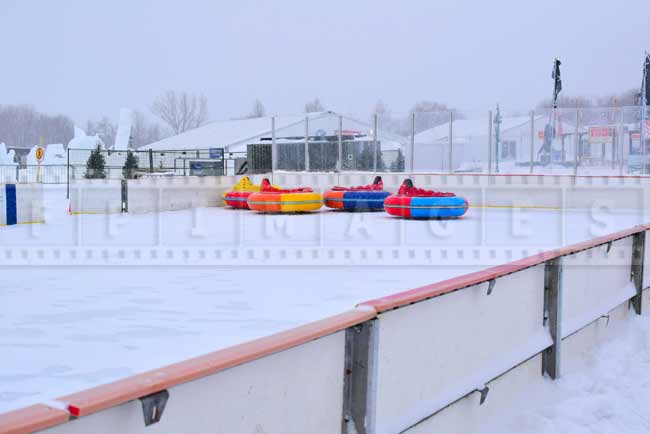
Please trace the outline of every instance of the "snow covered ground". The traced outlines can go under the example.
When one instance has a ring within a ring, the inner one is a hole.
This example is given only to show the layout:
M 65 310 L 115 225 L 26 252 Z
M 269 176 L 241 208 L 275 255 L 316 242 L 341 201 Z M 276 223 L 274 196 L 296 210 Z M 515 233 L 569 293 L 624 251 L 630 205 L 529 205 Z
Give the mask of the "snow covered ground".
M 68 215 L 64 189 L 48 187 L 46 197 L 46 224 L 0 228 L 0 307 L 0 413 L 279 331 L 350 309 L 358 302 L 467 273 L 499 261 L 516 259 L 527 254 L 587 239 L 642 223 L 639 212 L 566 212 L 530 210 L 472 209 L 464 219 L 442 222 L 409 221 L 392 218 L 383 213 L 351 214 L 329 211 L 310 215 L 272 216 L 216 208 L 143 215 Z M 368 260 L 330 261 L 327 253 L 368 248 Z M 37 255 L 25 265 L 10 265 L 22 259 L 26 248 L 44 252 L 44 261 Z M 426 249 L 434 250 L 427 260 L 410 261 L 408 253 Z M 303 265 L 304 259 L 282 255 L 287 251 L 303 251 L 311 260 Z M 250 250 L 270 252 L 268 261 L 248 257 Z M 396 247 L 408 252 L 396 256 Z
M 650 432 L 650 381 L 647 374 L 650 369 L 650 317 L 641 316 L 620 324 L 621 329 L 607 342 L 584 355 L 580 370 L 574 370 L 556 381 L 546 379 L 534 389 L 528 389 L 526 398 L 532 405 L 513 406 L 487 421 L 482 434 L 507 433 L 529 434 L 608 434 L 613 433 L 640 434 Z

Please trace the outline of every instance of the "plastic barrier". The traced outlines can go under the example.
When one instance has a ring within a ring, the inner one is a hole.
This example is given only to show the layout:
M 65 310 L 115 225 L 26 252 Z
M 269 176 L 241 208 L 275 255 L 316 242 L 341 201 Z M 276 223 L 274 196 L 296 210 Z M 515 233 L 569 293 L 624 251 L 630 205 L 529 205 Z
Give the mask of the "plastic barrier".
M 76 181 L 70 184 L 70 211 L 74 214 L 103 214 L 120 213 L 122 210 L 122 197 L 121 182 L 116 180 L 89 179 Z
M 412 173 L 381 173 L 386 191 L 395 192 L 405 178 L 411 178 L 415 184 L 422 188 L 454 192 L 459 196 L 466 198 L 472 207 L 486 207 L 558 209 L 590 209 L 604 207 L 615 209 L 647 209 L 647 198 L 650 193 L 650 177 L 628 176 L 584 176 L 556 175 L 442 174 Z M 264 177 L 270 177 L 274 183 L 285 185 L 310 185 L 316 190 L 325 191 L 333 185 L 354 185 L 367 184 L 375 174 L 371 173 L 316 173 L 277 172 L 273 174 L 257 175 L 250 176 L 257 183 Z M 603 199 L 603 188 L 608 190 L 607 198 Z
M 83 180 L 75 181 L 70 184 L 70 208 L 72 213 L 87 214 L 103 214 L 118 213 L 127 211 L 133 213 L 143 213 L 169 211 L 199 207 L 223 206 L 222 195 L 234 182 L 234 177 L 147 177 L 138 179 L 125 181 L 113 180 Z
M 143 433 L 147 424 L 157 423 L 156 432 L 223 432 L 358 433 L 428 432 L 432 429 L 463 432 L 479 427 L 482 419 L 497 408 L 512 405 L 517 396 L 542 378 L 540 371 L 555 379 L 581 352 L 591 348 L 612 332 L 602 318 L 616 322 L 641 313 L 644 299 L 650 304 L 650 291 L 643 292 L 648 224 L 452 279 L 363 303 L 355 310 L 275 335 L 57 399 L 55 403 L 0 415 L 0 433 L 29 433 L 51 425 L 50 433 L 116 432 Z M 66 410 L 71 421 L 66 423 L 56 406 Z
M 0 226 L 6 226 L 18 224 L 37 223 L 42 223 L 44 219 L 43 190 L 41 184 L 0 184 Z
M 225 191 L 229 190 L 233 183 L 231 177 L 191 177 L 147 177 L 128 181 L 128 212 L 133 213 L 159 212 L 202 207 L 212 207 L 223 206 L 222 196 Z
M 423 174 L 390 173 L 382 175 L 386 191 L 395 192 L 406 177 L 411 177 L 416 185 L 426 189 L 453 191 L 458 196 L 466 198 L 472 208 L 515 208 L 592 210 L 607 209 L 641 209 L 650 217 L 650 208 L 646 200 L 650 195 L 650 177 L 576 177 L 565 175 L 539 175 Z M 143 213 L 183 209 L 200 206 L 223 206 L 220 196 L 239 180 L 237 176 L 217 177 L 149 177 L 127 181 L 129 212 Z M 77 180 L 70 184 L 72 209 L 77 212 L 100 213 L 120 212 L 122 208 L 122 188 L 119 180 Z M 312 185 L 315 191 L 325 191 L 334 185 L 354 185 L 367 184 L 374 175 L 370 173 L 280 173 L 250 176 L 253 183 L 259 184 L 263 177 L 269 177 L 274 184 L 285 185 Z M 603 196 L 603 189 L 607 189 L 607 194 Z

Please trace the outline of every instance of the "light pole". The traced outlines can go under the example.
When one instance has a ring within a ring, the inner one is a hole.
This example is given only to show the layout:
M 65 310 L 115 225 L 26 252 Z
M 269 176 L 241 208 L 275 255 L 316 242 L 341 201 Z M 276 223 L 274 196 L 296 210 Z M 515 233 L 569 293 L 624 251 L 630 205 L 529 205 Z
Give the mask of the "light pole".
M 496 114 L 494 119 L 495 133 L 495 139 L 496 161 L 496 165 L 495 167 L 496 173 L 499 173 L 499 158 L 500 136 L 500 127 L 502 120 L 500 113 L 500 108 L 497 103 Z

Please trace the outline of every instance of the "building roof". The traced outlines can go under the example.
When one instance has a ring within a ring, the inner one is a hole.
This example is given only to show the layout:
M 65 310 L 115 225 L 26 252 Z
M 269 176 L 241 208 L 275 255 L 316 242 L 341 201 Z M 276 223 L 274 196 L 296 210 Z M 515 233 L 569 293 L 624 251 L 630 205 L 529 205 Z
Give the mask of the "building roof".
M 142 147 L 141 149 L 150 149 L 158 151 L 166 150 L 189 149 L 225 148 L 229 152 L 245 152 L 247 144 L 257 142 L 262 138 L 270 138 L 272 134 L 272 116 L 266 116 L 261 118 L 239 119 L 213 122 L 205 125 Z M 310 136 L 330 136 L 338 134 L 340 118 L 339 114 L 332 112 L 319 112 L 306 114 L 284 115 L 275 116 L 275 138 L 305 137 L 305 122 L 307 118 Z M 372 126 L 370 121 L 364 122 L 343 116 L 343 130 L 359 136 L 372 136 Z M 399 138 L 388 136 L 381 130 L 380 137 L 383 149 L 389 149 L 401 147 Z
M 461 140 L 465 137 L 475 137 L 488 136 L 489 127 L 488 118 L 459 119 L 454 121 L 452 127 L 452 133 L 456 142 Z M 415 135 L 415 143 L 430 143 L 449 140 L 449 122 L 445 123 L 421 132 Z M 513 129 L 530 125 L 530 116 L 517 116 L 513 117 L 502 117 L 501 130 L 504 134 Z M 545 116 L 539 116 L 535 118 L 536 124 L 545 120 Z

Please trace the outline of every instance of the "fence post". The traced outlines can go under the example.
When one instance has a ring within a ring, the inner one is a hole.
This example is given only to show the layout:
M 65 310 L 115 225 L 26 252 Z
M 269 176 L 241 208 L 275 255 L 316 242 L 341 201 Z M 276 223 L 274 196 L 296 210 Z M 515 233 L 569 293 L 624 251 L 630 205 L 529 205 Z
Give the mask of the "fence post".
M 542 373 L 549 375 L 550 378 L 555 379 L 560 378 L 560 355 L 562 338 L 561 323 L 561 316 L 562 308 L 561 304 L 562 294 L 562 258 L 558 257 L 545 263 L 544 280 L 544 315 L 543 320 L 544 326 L 548 326 L 549 331 L 553 342 L 552 346 L 548 348 L 543 352 L 542 359 Z
M 121 182 L 121 212 L 124 213 L 128 212 L 128 182 L 126 179 L 122 179 Z
M 378 138 L 378 130 L 377 132 L 378 124 L 378 116 L 376 112 L 374 115 L 373 137 L 373 171 L 377 173 L 377 157 L 378 151 L 377 147 L 378 143 L 377 136 Z
M 411 145 L 410 154 L 410 165 L 409 172 L 413 173 L 414 171 L 414 161 L 415 143 L 416 117 L 416 113 L 414 112 L 412 113 L 411 126 L 411 138 L 410 147 Z
M 338 141 L 338 170 L 339 174 L 342 171 L 343 165 L 342 161 L 343 157 L 342 140 L 343 118 L 343 116 L 339 115 Z
M 305 118 L 305 136 L 304 140 L 305 162 L 305 171 L 309 171 L 310 170 L 309 151 L 309 118 L 307 115 Z
M 375 394 L 377 377 L 378 337 L 378 320 L 371 320 L 345 330 L 345 350 L 344 373 L 342 433 L 356 432 L 358 434 L 375 434 Z
M 492 159 L 493 155 L 492 154 L 493 152 L 492 147 L 493 149 L 492 136 L 492 130 L 493 114 L 491 110 L 489 110 L 488 113 L 488 174 L 491 174 L 492 170 Z
M 533 109 L 530 114 L 531 127 L 530 132 L 530 141 L 531 139 L 530 148 L 530 164 L 529 173 L 532 174 L 534 170 L 533 171 L 534 165 L 534 149 L 535 127 L 535 122 L 534 115 L 535 117 L 535 112 Z
M 642 297 L 644 282 L 643 283 L 644 265 L 645 238 L 645 231 L 633 234 L 633 248 L 631 268 L 631 277 L 634 283 L 636 290 L 636 294 L 632 299 L 632 304 L 636 314 L 638 315 L 642 315 Z
M 153 150 L 151 149 L 149 149 L 149 172 L 152 173 L 153 173 Z
M 621 107 L 620 110 L 619 128 L 618 133 L 618 137 L 617 141 L 619 144 L 618 148 L 620 161 L 619 168 L 619 176 L 623 176 L 624 158 L 624 146 L 625 142 L 624 131 L 624 121 L 625 111 L 623 107 Z
M 576 107 L 576 125 L 575 127 L 576 141 L 574 169 L 574 176 L 577 176 L 578 173 L 579 159 L 581 149 L 580 128 L 580 110 Z
M 449 116 L 449 144 L 448 157 L 449 169 L 449 173 L 453 172 L 452 162 L 453 158 L 452 152 L 453 136 L 453 119 L 454 121 L 453 111 L 450 111 Z
M 67 153 L 67 166 L 66 164 L 67 189 L 66 198 L 69 199 L 70 197 L 70 149 L 68 148 L 66 149 Z
M 271 164 L 271 171 L 273 175 L 277 169 L 277 146 L 276 139 L 275 120 L 275 116 L 271 116 L 271 137 L 272 141 L 271 146 L 271 154 L 272 159 Z

